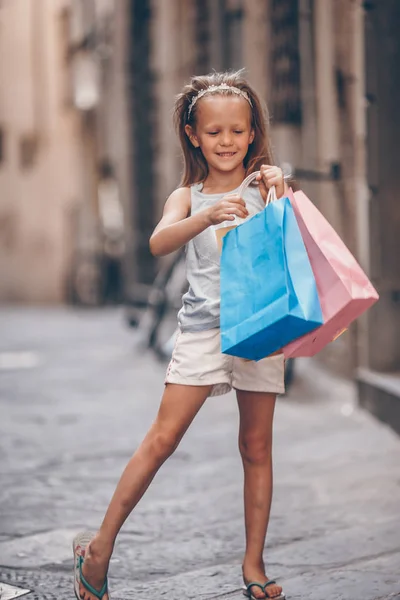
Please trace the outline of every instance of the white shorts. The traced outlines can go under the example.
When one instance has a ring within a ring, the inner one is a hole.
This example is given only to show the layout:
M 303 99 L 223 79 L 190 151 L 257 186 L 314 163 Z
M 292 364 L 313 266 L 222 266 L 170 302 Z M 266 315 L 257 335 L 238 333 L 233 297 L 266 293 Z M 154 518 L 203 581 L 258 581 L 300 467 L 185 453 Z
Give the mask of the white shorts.
M 196 386 L 213 386 L 210 396 L 216 396 L 230 392 L 233 388 L 239 390 L 281 394 L 285 392 L 284 379 L 284 357 L 282 353 L 268 357 L 257 362 L 234 357 L 221 353 L 220 344 L 220 328 L 196 332 L 179 332 L 176 341 L 172 357 L 166 373 L 165 383 Z

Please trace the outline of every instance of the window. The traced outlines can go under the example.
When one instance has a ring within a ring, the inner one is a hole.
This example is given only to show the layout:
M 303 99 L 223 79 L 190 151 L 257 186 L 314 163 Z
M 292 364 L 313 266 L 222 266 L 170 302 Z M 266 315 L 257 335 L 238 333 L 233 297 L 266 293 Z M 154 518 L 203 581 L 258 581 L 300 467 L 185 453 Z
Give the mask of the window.
M 19 143 L 19 160 L 21 169 L 29 169 L 33 167 L 36 163 L 39 146 L 38 140 L 38 136 L 35 134 L 26 134 L 21 137 Z
M 272 0 L 271 5 L 271 72 L 272 76 L 271 97 L 271 111 L 275 122 L 301 124 L 300 66 L 299 47 L 299 11 L 298 0 Z
M 222 37 L 223 45 L 223 63 L 224 69 L 239 69 L 243 67 L 242 60 L 243 30 L 242 32 L 243 17 L 244 13 L 241 0 L 221 0 L 222 24 L 223 33 Z
M 72 68 L 71 70 L 71 44 L 72 34 L 71 9 L 66 8 L 61 12 L 59 20 L 60 42 L 60 67 L 62 74 L 62 82 L 61 103 L 67 108 L 72 107 L 73 103 Z
M 4 159 L 4 130 L 2 126 L 0 124 L 0 166 Z
M 195 8 L 196 12 L 195 32 L 196 48 L 196 70 L 197 74 L 207 74 L 210 70 L 210 7 L 209 0 L 196 0 Z

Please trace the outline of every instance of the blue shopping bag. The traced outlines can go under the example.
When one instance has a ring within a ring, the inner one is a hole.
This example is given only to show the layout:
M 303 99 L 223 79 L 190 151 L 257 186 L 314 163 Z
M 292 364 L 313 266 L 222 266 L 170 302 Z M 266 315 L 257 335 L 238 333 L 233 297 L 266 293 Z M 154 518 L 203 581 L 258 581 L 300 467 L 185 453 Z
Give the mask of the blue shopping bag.
M 322 314 L 315 281 L 308 257 L 292 206 L 288 198 L 283 198 L 267 205 L 264 210 L 226 234 L 223 240 L 221 259 L 221 349 L 223 353 L 257 361 L 284 347 L 288 343 L 320 326 L 323 322 Z

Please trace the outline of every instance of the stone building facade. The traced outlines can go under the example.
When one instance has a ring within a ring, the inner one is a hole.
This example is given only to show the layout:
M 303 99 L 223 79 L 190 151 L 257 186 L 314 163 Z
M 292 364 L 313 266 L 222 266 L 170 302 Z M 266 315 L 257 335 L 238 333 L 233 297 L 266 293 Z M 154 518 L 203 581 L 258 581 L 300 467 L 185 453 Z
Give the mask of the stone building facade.
M 10 302 L 62 301 L 64 294 L 64 280 L 71 255 L 70 239 L 74 213 L 80 197 L 79 138 L 77 118 L 69 108 L 65 64 L 68 46 L 64 28 L 63 13 L 66 2 L 40 0 L 36 3 L 19 0 L 7 0 L 0 5 L 0 300 Z

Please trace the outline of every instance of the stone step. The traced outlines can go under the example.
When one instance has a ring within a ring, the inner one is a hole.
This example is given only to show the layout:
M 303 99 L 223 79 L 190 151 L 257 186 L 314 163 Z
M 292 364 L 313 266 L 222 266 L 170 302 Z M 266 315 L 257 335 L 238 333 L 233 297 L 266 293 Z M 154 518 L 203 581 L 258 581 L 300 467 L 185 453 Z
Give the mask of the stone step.
M 365 368 L 359 368 L 357 375 L 357 383 L 359 394 L 359 401 L 360 405 L 382 421 L 388 424 L 400 435 L 400 373 L 384 373 L 375 371 Z

